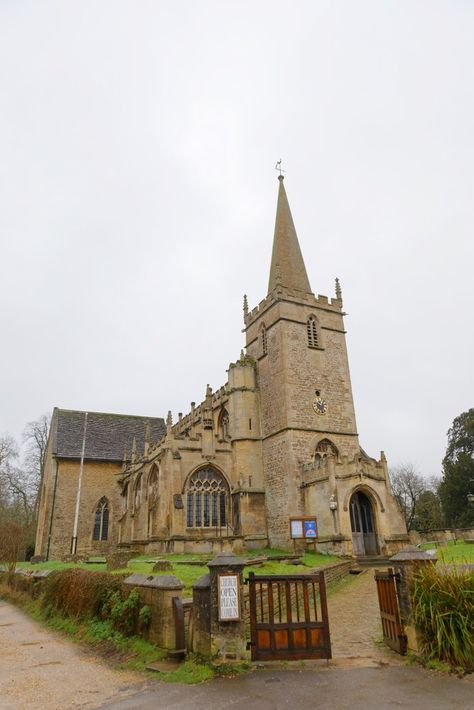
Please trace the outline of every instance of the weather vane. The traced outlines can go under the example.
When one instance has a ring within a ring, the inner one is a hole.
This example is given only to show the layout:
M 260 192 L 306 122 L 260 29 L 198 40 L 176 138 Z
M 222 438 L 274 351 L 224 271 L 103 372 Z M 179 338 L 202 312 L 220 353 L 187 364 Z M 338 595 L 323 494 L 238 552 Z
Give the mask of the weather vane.
M 275 168 L 275 170 L 279 171 L 280 176 L 282 176 L 282 174 L 286 172 L 286 171 L 282 169 L 282 159 L 281 159 L 276 163 Z

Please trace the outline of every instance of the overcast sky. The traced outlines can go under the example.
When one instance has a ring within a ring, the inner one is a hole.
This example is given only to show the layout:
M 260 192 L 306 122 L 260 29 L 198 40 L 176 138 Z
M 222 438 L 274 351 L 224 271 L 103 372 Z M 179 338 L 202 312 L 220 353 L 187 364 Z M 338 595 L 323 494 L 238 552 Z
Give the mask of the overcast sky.
M 201 402 L 208 382 L 214 389 L 226 382 L 226 369 L 243 347 L 242 296 L 247 292 L 251 308 L 266 296 L 277 193 L 275 162 L 281 157 L 287 170 L 285 184 L 313 292 L 333 296 L 336 275 L 342 284 L 353 389 L 361 444 L 372 456 L 385 449 L 390 464 L 413 461 L 425 475 L 438 474 L 452 418 L 473 405 L 474 35 L 474 3 L 467 0 L 280 1 L 81 1 L 0 0 L 0 431 L 19 436 L 25 423 L 55 406 L 156 416 L 188 411 L 191 400 Z

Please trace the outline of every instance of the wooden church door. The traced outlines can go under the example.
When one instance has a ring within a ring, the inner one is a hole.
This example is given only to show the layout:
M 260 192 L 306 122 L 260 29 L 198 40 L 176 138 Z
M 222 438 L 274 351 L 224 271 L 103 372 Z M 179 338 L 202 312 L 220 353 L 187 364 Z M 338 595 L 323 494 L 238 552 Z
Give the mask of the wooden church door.
M 350 504 L 350 513 L 352 534 L 353 552 L 356 556 L 373 555 L 378 554 L 377 542 L 374 523 L 372 507 L 370 501 L 366 495 L 359 491 L 352 496 Z

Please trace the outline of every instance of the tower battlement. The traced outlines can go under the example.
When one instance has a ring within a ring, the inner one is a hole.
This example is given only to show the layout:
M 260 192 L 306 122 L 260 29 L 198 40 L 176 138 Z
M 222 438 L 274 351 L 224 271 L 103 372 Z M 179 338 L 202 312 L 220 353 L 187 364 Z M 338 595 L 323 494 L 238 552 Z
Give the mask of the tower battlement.
M 338 298 L 330 298 L 327 296 L 319 294 L 316 296 L 311 293 L 306 294 L 301 292 L 281 287 L 280 289 L 273 292 L 265 298 L 255 307 L 244 316 L 244 323 L 247 329 L 251 325 L 271 306 L 278 302 L 285 301 L 302 305 L 330 310 L 336 313 L 341 313 L 342 307 L 342 300 Z

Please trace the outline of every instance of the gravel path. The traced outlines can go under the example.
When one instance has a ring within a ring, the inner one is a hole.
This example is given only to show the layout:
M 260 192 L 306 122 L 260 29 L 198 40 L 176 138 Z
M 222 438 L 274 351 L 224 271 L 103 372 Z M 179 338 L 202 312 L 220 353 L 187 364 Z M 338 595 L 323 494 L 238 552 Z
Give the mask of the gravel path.
M 369 569 L 350 581 L 339 590 L 330 595 L 328 599 L 328 610 L 333 658 L 337 661 L 353 659 L 355 665 L 376 665 L 385 664 L 398 665 L 403 663 L 403 658 L 383 645 L 374 642 L 382 640 L 382 631 L 376 586 L 373 569 Z
M 113 698 L 122 698 L 145 687 L 145 683 L 138 674 L 111 670 L 98 659 L 87 654 L 69 640 L 42 627 L 15 607 L 0 600 L 0 710 L 59 710 L 77 708 L 94 708 Z

